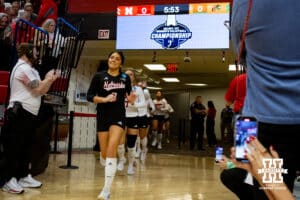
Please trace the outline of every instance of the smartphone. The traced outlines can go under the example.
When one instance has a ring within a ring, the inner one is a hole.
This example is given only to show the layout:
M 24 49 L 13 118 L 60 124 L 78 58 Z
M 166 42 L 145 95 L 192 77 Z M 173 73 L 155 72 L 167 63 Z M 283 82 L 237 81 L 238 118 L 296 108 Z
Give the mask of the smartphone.
M 235 131 L 234 129 L 235 135 L 235 156 L 236 160 L 243 162 L 248 162 L 247 158 L 246 160 L 246 155 L 245 151 L 248 151 L 249 153 L 249 149 L 247 147 L 247 142 L 251 141 L 250 140 L 250 136 L 258 137 L 257 136 L 257 121 L 254 117 L 244 116 L 238 116 L 235 122 Z
M 215 162 L 218 163 L 220 163 L 218 162 L 222 159 L 223 153 L 223 147 L 216 147 L 215 156 Z

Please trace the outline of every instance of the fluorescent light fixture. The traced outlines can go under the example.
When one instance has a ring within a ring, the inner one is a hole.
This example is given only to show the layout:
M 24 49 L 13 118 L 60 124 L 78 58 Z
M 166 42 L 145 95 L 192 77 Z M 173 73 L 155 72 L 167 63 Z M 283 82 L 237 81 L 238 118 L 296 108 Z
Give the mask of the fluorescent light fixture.
M 202 87 L 207 86 L 207 84 L 199 83 L 188 83 L 184 85 L 193 86 Z
M 165 71 L 166 69 L 166 67 L 162 64 L 144 64 L 144 66 L 148 69 L 152 71 Z
M 155 87 L 147 86 L 147 89 L 152 90 L 161 90 L 163 89 L 159 87 Z
M 162 78 L 162 80 L 164 80 L 166 82 L 180 82 L 178 78 Z
M 236 71 L 236 65 L 234 64 L 230 64 L 228 70 L 231 71 Z M 242 68 L 242 65 L 239 65 L 239 70 L 243 69 Z

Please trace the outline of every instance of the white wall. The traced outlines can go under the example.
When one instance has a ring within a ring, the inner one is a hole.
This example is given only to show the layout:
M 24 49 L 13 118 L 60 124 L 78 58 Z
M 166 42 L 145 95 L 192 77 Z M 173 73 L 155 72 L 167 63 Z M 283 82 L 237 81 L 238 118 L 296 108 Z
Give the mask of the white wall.
M 71 76 L 70 81 L 68 92 L 68 112 L 73 111 L 77 113 L 81 113 L 96 114 L 96 108 L 95 104 L 91 103 L 79 104 L 74 103 L 75 88 L 82 90 L 87 90 L 90 84 L 91 79 L 96 72 L 99 62 L 98 60 L 90 60 L 81 58 L 81 59 L 76 69 L 73 69 Z M 73 149 L 88 149 L 93 147 L 95 143 L 96 137 L 96 118 L 80 117 L 74 117 L 73 136 Z M 66 140 L 58 143 L 58 150 L 67 150 L 68 141 L 68 137 Z

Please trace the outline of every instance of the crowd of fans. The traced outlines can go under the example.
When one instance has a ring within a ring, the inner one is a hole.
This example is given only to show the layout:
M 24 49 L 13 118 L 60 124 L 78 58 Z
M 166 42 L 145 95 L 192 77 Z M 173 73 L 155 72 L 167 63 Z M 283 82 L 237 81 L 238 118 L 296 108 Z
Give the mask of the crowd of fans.
M 59 9 L 61 5 L 60 1 L 54 0 L 32 0 L 18 1 L 14 0 L 10 1 L 0 0 L 0 21 L 1 19 L 0 28 L 0 44 L 1 52 L 4 52 L 4 58 L 6 59 L 1 59 L 0 64 L 0 70 L 10 70 L 10 61 L 11 49 L 14 39 L 15 41 L 16 22 L 20 19 L 26 20 L 34 25 L 43 29 L 43 23 L 50 19 L 56 21 L 58 16 L 61 16 Z M 30 35 L 28 30 L 22 37 L 19 37 L 21 42 L 28 42 L 28 38 L 32 37 L 33 39 L 34 33 Z

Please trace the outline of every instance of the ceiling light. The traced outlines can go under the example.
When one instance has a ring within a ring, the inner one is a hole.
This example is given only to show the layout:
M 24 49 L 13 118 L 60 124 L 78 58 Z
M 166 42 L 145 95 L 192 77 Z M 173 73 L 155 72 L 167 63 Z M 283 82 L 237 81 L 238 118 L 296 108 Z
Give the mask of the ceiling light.
M 162 78 L 162 80 L 164 80 L 166 82 L 180 82 L 178 78 Z
M 152 71 L 165 71 L 166 69 L 166 67 L 162 64 L 144 64 L 144 66 L 148 69 Z
M 147 86 L 147 89 L 152 90 L 161 90 L 163 89 L 159 87 L 155 87 Z
M 231 71 L 236 71 L 237 69 L 235 68 L 237 68 L 235 64 L 230 64 L 228 70 Z M 239 72 L 242 68 L 242 65 L 239 65 Z
M 207 86 L 207 84 L 199 83 L 186 83 L 188 84 L 184 84 L 190 86 L 195 86 L 200 87 Z

